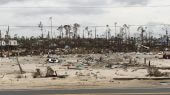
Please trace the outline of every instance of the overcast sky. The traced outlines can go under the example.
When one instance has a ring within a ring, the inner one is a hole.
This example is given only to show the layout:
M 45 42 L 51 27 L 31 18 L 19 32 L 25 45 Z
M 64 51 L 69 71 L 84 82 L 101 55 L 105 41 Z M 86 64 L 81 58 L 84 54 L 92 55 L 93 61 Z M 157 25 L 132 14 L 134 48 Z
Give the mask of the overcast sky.
M 117 21 L 118 25 L 129 24 L 149 24 L 147 23 L 156 24 L 169 24 L 170 18 L 170 7 L 119 7 L 122 6 L 155 6 L 170 5 L 170 0 L 0 0 L 0 25 L 37 25 L 41 20 L 45 26 L 50 24 L 49 17 L 53 17 L 53 24 L 55 25 L 68 24 L 78 23 L 85 26 L 88 25 L 114 25 L 115 21 L 116 23 Z M 5 8 L 7 7 L 59 7 L 57 8 Z M 98 7 L 96 8 L 72 8 L 74 7 Z M 116 7 L 114 8 L 98 8 L 100 7 Z

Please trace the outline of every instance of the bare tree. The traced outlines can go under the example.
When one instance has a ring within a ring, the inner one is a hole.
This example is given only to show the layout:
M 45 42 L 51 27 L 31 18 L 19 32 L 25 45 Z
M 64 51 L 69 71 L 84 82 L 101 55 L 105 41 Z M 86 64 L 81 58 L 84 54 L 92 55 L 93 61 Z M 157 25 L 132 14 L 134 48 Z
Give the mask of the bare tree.
M 6 32 L 5 39 L 6 45 L 7 43 L 8 54 L 8 58 L 9 56 L 9 48 L 10 42 L 9 44 L 10 37 L 9 33 L 10 29 L 9 31 L 9 25 L 8 28 Z
M 77 38 L 78 36 L 77 32 L 79 27 L 81 26 L 77 23 L 76 22 L 73 26 L 74 38 Z
M 50 39 L 50 33 L 49 30 L 46 38 L 49 39 Z
M 166 32 L 165 36 L 166 38 L 166 44 L 168 48 L 169 45 L 169 38 L 168 33 L 168 29 L 166 25 L 164 25 L 162 29 L 162 30 Z
M 90 36 L 89 31 L 88 25 L 87 27 L 85 27 L 86 32 L 87 30 L 88 37 L 89 39 L 89 34 Z
M 71 26 L 69 25 L 64 25 L 64 28 L 66 32 L 66 37 L 69 38 L 70 38 L 70 36 Z
M 137 28 L 138 29 L 136 30 L 141 32 L 141 43 L 143 46 L 144 38 L 144 32 L 146 32 L 147 27 L 143 28 L 145 27 L 141 26 Z
M 92 36 L 92 30 L 89 30 L 89 27 L 85 27 L 86 32 L 87 30 L 88 38 L 91 38 Z
M 60 33 L 60 37 L 63 38 L 63 29 L 64 27 L 62 25 L 57 28 L 57 29 Z
M 129 30 L 128 32 L 129 28 L 130 27 L 126 24 L 124 24 L 123 27 L 125 36 L 125 40 L 129 39 L 128 38 L 129 32 L 128 34 Z
M 110 39 L 111 37 L 111 32 L 110 34 L 111 30 L 110 28 L 109 25 L 106 25 L 106 39 Z
M 120 32 L 118 36 L 120 36 L 118 37 L 124 39 L 125 34 L 124 29 L 123 27 L 120 27 Z

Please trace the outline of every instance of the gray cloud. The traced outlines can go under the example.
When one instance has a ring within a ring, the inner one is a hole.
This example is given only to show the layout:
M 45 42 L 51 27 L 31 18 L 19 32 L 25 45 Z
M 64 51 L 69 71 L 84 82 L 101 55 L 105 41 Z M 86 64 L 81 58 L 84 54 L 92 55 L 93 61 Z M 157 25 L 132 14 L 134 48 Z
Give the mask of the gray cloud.
M 131 5 L 145 5 L 147 4 L 149 0 L 48 0 L 50 1 L 46 0 L 0 0 L 0 3 L 1 5 L 13 2 L 16 2 L 21 3 L 27 1 L 32 2 L 36 2 L 34 1 L 38 2 L 45 1 L 52 2 L 56 2 L 56 3 L 58 2 L 70 5 L 71 6 L 100 6 L 111 5 L 115 3 L 121 3 Z
M 106 6 L 110 5 L 111 6 L 115 4 L 116 3 L 118 3 L 128 5 L 147 5 L 149 1 L 150 0 L 66 0 L 64 1 L 63 2 L 63 3 L 67 3 L 71 6 Z
M 112 0 L 115 2 L 123 3 L 129 5 L 147 5 L 149 1 L 150 0 Z
M 106 5 L 108 0 L 104 1 L 105 0 L 49 0 L 51 1 L 45 0 L 34 0 L 37 2 L 39 1 L 39 4 L 43 3 L 43 1 L 52 2 L 58 6 L 63 5 L 61 4 L 65 5 L 61 7 L 66 7 L 66 8 L 33 8 L 29 9 L 30 8 L 18 9 L 11 12 L 15 14 L 16 15 L 30 16 L 41 15 L 47 15 L 51 14 L 60 15 L 91 15 L 96 14 L 94 15 L 102 14 L 106 12 L 107 12 L 107 11 L 101 8 L 73 8 L 71 7 L 88 7 L 88 6 L 92 7 Z M 2 4 L 6 4 L 8 7 L 8 3 L 17 2 L 18 4 L 16 5 L 23 5 L 21 4 L 25 1 L 33 2 L 33 0 L 4 0 L 0 1 L 1 6 Z M 31 6 L 29 6 L 27 7 L 36 6 L 38 7 L 39 5 L 29 5 Z M 48 7 L 49 6 L 47 3 L 45 6 L 44 4 L 44 7 Z M 67 7 L 70 7 L 72 8 L 68 8 L 67 8 Z M 41 7 L 43 7 L 43 6 L 39 6 Z M 60 5 L 57 5 L 58 4 Z
M 48 8 L 46 9 L 24 9 L 26 10 L 18 9 L 14 11 L 16 12 L 12 11 L 16 14 L 15 15 L 19 16 L 17 15 L 26 16 L 31 16 L 46 15 L 54 15 L 52 14 L 57 15 L 97 15 L 102 14 L 106 12 L 108 12 L 101 9 L 97 9 L 93 8 L 95 9 L 91 8 L 93 9 L 89 8 L 91 9 L 87 8 Z
M 0 0 L 0 5 L 1 5 L 13 2 L 23 2 L 27 0 Z
M 62 4 L 60 5 L 67 8 L 33 8 L 15 9 L 13 9 L 8 12 L 13 13 L 14 16 L 19 17 L 17 16 L 21 17 L 25 16 L 30 17 L 38 16 L 53 15 L 68 15 L 72 16 L 79 15 L 102 15 L 109 12 L 108 10 L 100 8 L 72 8 L 72 7 L 86 7 L 91 6 L 89 7 L 94 7 L 99 6 L 97 7 L 104 6 L 113 6 L 118 3 L 125 5 L 141 5 L 147 4 L 149 0 L 0 0 L 0 3 L 1 5 L 4 4 L 8 5 L 8 3 L 12 4 L 12 2 L 17 2 L 17 5 L 21 5 L 26 2 L 41 2 L 36 4 L 40 4 L 44 2 L 42 1 L 51 2 L 52 2 L 58 6 L 57 4 Z M 48 7 L 49 5 L 45 3 L 46 6 Z M 71 8 L 68 8 L 66 7 L 71 7 Z M 34 5 L 32 5 L 32 6 L 36 6 Z M 31 4 L 30 6 L 31 7 Z
M 66 0 L 68 1 L 64 3 L 68 3 L 70 6 L 95 6 L 93 7 L 98 6 L 102 6 L 107 5 L 108 0 L 73 0 L 69 1 L 71 0 Z
M 52 14 L 59 15 L 98 15 L 102 14 L 107 13 L 107 10 L 100 8 L 72 8 L 73 7 L 89 7 L 87 6 L 91 7 L 110 6 L 114 6 L 115 2 L 116 4 L 119 3 L 125 5 L 145 5 L 147 4 L 149 0 L 56 0 L 58 1 L 54 0 L 49 1 L 47 2 L 53 2 L 57 4 L 59 3 L 65 5 L 62 7 L 68 6 L 65 8 L 49 8 L 27 9 L 19 9 L 16 11 L 14 11 L 14 14 L 17 15 L 29 16 L 42 15 L 54 15 Z M 3 1 L 0 1 L 1 2 L 12 2 L 13 0 L 1 0 Z M 15 0 L 13 1 L 17 1 L 19 2 L 28 1 L 26 0 Z M 66 8 L 68 7 L 72 7 L 70 8 Z M 41 0 L 40 0 L 40 4 L 41 2 Z M 34 1 L 29 1 L 32 2 Z M 35 0 L 37 1 L 39 0 Z

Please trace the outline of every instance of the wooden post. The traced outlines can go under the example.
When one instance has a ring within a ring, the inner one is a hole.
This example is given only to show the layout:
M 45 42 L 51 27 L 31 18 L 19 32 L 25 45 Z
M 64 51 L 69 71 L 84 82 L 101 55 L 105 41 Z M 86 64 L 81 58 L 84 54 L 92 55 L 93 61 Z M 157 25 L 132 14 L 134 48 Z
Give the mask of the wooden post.
M 130 57 L 129 64 L 133 63 L 132 62 L 132 59 Z
M 146 64 L 146 58 L 144 58 L 144 64 Z
M 149 60 L 149 68 L 151 66 L 151 62 Z

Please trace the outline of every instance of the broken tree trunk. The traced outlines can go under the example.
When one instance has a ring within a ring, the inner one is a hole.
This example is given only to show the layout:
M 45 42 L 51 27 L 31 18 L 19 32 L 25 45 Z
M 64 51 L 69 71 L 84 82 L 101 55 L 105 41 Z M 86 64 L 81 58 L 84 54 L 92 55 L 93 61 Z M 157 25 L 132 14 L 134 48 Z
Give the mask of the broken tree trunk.
M 54 70 L 50 67 L 48 65 L 47 70 L 46 77 L 55 77 L 57 75 L 54 75 Z
M 42 76 L 40 69 L 36 69 L 36 71 L 37 72 L 33 73 L 33 78 L 41 78 Z

